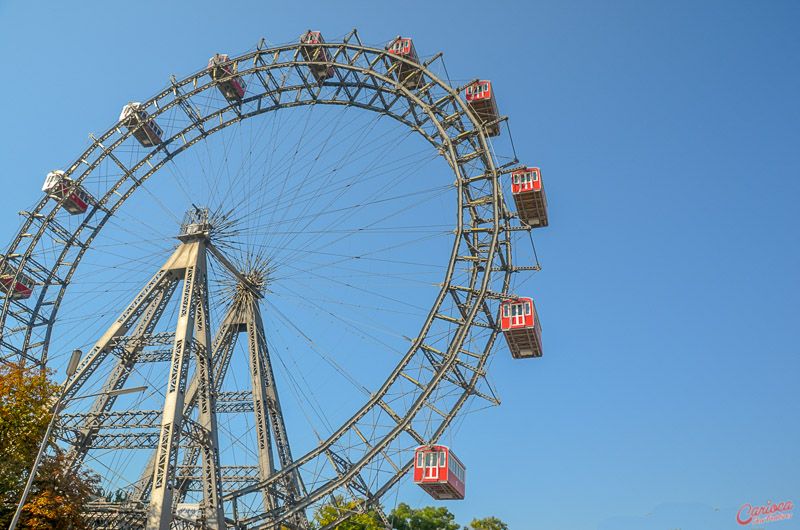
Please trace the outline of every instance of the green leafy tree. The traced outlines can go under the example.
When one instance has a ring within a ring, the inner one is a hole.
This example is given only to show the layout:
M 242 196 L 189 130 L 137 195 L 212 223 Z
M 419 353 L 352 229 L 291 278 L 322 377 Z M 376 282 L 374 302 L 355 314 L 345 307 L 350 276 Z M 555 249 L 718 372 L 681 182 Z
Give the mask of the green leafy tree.
M 401 503 L 389 514 L 389 520 L 394 530 L 458 530 L 461 526 L 453 522 L 454 516 L 446 507 L 434 507 L 430 506 L 419 509 L 414 509 L 405 503 Z
M 12 519 L 37 453 L 39 444 L 51 418 L 52 405 L 58 394 L 60 388 L 49 380 L 47 372 L 17 365 L 1 365 L 0 370 L 0 464 L 0 528 L 7 528 Z M 45 530 L 70 528 L 78 530 L 86 527 L 80 515 L 83 506 L 93 492 L 97 481 L 95 477 L 85 472 L 65 472 L 65 456 L 58 453 L 43 457 L 26 504 L 23 507 L 19 527 Z
M 486 518 L 478 519 L 474 518 L 468 527 L 463 530 L 509 530 L 508 525 L 496 517 L 491 516 Z
M 334 522 L 339 518 L 341 514 L 349 512 L 358 512 L 356 503 L 353 501 L 346 501 L 340 496 L 336 496 L 334 503 L 326 504 L 317 510 L 312 522 L 312 528 L 321 528 L 326 525 Z M 371 510 L 366 513 L 356 513 L 347 520 L 334 527 L 339 530 L 385 530 L 377 513 Z

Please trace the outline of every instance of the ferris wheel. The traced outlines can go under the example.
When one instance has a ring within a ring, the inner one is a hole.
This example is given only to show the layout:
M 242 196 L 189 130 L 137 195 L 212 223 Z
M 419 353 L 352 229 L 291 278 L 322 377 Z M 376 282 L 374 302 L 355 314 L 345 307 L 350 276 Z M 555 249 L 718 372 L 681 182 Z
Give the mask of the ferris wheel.
M 91 145 L 70 165 L 47 175 L 41 200 L 23 213 L 22 226 L 0 261 L 2 360 L 60 367 L 75 349 L 85 352 L 63 391 L 69 404 L 59 418 L 59 437 L 75 465 L 86 465 L 102 477 L 103 498 L 92 502 L 89 515 L 95 528 L 179 527 L 307 528 L 310 511 L 323 502 L 339 508 L 337 523 L 372 507 L 425 457 L 418 448 L 441 452 L 437 443 L 474 400 L 499 403 L 485 376 L 499 334 L 504 334 L 514 357 L 541 356 L 541 333 L 533 301 L 514 292 L 516 278 L 540 269 L 535 259 L 518 259 L 517 244 L 535 228 L 548 223 L 540 170 L 521 166 L 514 155 L 496 153 L 491 138 L 507 134 L 490 82 L 473 79 L 454 87 L 442 72 L 441 53 L 422 61 L 409 38 L 396 38 L 383 47 L 364 46 L 355 30 L 338 42 L 325 42 L 319 31 L 307 31 L 295 44 L 259 46 L 237 58 L 216 54 L 202 70 L 170 84 L 150 100 L 125 103 L 118 122 L 91 138 Z M 463 496 L 464 467 L 454 457 L 462 492 L 436 489 L 441 499 Z M 124 387 L 147 387 L 140 395 L 114 395 Z M 504 198 L 513 191 L 514 208 Z

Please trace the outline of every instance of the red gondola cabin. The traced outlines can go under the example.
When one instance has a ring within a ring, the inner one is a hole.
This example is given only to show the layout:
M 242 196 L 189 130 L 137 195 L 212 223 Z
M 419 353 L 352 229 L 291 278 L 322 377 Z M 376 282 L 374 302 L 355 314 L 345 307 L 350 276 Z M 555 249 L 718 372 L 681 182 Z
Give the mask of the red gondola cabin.
M 134 138 L 144 147 L 152 147 L 161 143 L 162 139 L 163 131 L 149 116 L 140 103 L 134 102 L 124 106 L 119 119 L 126 128 L 133 133 Z
M 531 298 L 520 298 L 516 300 L 505 300 L 501 306 L 501 328 L 508 344 L 512 357 L 516 359 L 542 357 L 542 349 L 541 330 L 535 306 Z
M 65 175 L 64 171 L 56 170 L 49 173 L 42 188 L 51 198 L 62 203 L 63 208 L 73 215 L 85 213 L 91 200 L 90 194 Z
M 326 47 L 320 46 L 301 46 L 301 52 L 306 62 L 322 62 L 328 64 L 321 64 L 311 65 L 310 68 L 312 74 L 318 83 L 322 82 L 334 76 L 335 72 L 332 62 L 332 58 L 330 53 Z M 320 32 L 310 30 L 300 37 L 300 44 L 324 44 L 325 42 Z
M 241 101 L 245 94 L 246 89 L 246 85 L 242 79 L 236 76 L 231 66 L 224 64 L 228 62 L 228 56 L 224 54 L 217 54 L 209 60 L 208 67 L 209 74 L 213 80 L 217 81 L 217 86 L 227 101 Z
M 414 467 L 414 482 L 434 498 L 438 500 L 459 500 L 465 498 L 465 468 L 455 455 L 445 446 L 435 445 L 431 446 L 422 446 L 416 449 Z
M 534 228 L 548 226 L 547 205 L 540 168 L 526 168 L 512 172 L 512 192 L 517 212 L 521 221 Z
M 22 273 L 17 273 L 17 270 L 8 264 L 4 259 L 0 259 L 0 289 L 13 299 L 26 299 L 30 297 L 33 291 L 34 283 L 33 279 Z
M 421 87 L 423 82 L 422 71 L 417 68 L 402 61 L 394 59 L 394 56 L 402 57 L 411 61 L 419 66 L 420 62 L 411 39 L 398 37 L 389 48 L 389 52 L 392 56 L 392 61 L 395 65 L 395 78 L 408 89 L 417 89 Z
M 490 81 L 479 81 L 466 88 L 466 99 L 467 103 L 484 125 L 491 123 L 491 125 L 486 126 L 486 132 L 488 136 L 492 137 L 500 135 L 500 128 L 498 123 L 492 123 L 500 117 L 497 108 L 492 86 Z

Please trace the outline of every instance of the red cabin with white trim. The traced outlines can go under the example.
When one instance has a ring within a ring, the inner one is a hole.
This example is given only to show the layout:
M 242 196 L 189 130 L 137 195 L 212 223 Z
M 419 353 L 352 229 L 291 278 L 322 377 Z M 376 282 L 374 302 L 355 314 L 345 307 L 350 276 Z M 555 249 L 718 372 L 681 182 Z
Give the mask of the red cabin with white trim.
M 448 447 L 439 445 L 417 447 L 415 452 L 414 469 L 414 482 L 435 499 L 440 500 L 460 500 L 465 498 L 465 467 Z
M 501 328 L 513 358 L 517 359 L 537 357 L 542 357 L 541 329 L 535 306 L 531 298 L 508 299 L 501 303 Z
M 132 102 L 124 106 L 119 119 L 133 135 L 136 140 L 144 147 L 152 147 L 161 143 L 163 132 L 161 128 L 149 116 L 140 103 L 136 102 Z
M 245 94 L 246 89 L 246 85 L 240 77 L 235 76 L 235 72 L 231 66 L 226 64 L 230 58 L 225 54 L 215 54 L 215 56 L 209 59 L 208 68 L 209 74 L 213 80 L 217 81 L 217 86 L 227 101 L 241 101 Z
M 401 57 L 409 60 L 417 65 L 421 64 L 411 38 L 403 38 L 399 37 L 390 45 L 388 50 L 391 55 L 395 68 L 395 78 L 405 87 L 411 89 L 420 89 L 423 83 L 423 78 L 421 70 L 405 62 L 395 59 L 395 57 Z
M 35 283 L 33 279 L 21 272 L 17 273 L 17 269 L 7 263 L 4 259 L 0 258 L 0 289 L 13 299 L 26 299 L 31 296 Z
M 540 169 L 532 166 L 512 172 L 512 192 L 519 219 L 532 228 L 548 226 L 547 204 Z
M 301 52 L 306 62 L 321 62 L 330 64 L 318 64 L 310 66 L 310 71 L 318 83 L 325 81 L 335 75 L 335 70 L 331 63 L 333 62 L 331 55 L 327 48 L 323 46 L 301 46 Z M 325 42 L 320 32 L 308 30 L 300 39 L 300 44 L 324 44 Z
M 64 171 L 56 170 L 48 173 L 42 189 L 50 197 L 57 201 L 62 202 L 63 208 L 73 215 L 85 213 L 92 199 L 89 193 L 70 178 L 66 176 Z
M 500 133 L 499 123 L 492 123 L 500 117 L 497 108 L 492 85 L 490 81 L 479 81 L 465 88 L 466 102 L 485 126 L 487 135 L 491 137 L 498 136 Z M 491 123 L 491 125 L 485 125 Z

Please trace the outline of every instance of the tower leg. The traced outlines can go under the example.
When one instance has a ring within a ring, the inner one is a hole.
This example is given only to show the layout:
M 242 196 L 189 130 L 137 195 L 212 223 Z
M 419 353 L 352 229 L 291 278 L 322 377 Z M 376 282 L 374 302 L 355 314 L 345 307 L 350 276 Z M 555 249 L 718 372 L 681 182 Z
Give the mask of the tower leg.
M 168 530 L 171 522 L 177 454 L 184 423 L 184 406 L 189 352 L 194 350 L 198 359 L 198 369 L 205 374 L 198 377 L 206 379 L 199 384 L 206 386 L 204 390 L 207 413 L 204 423 L 198 423 L 199 431 L 196 435 L 203 446 L 204 486 L 206 513 L 206 524 L 211 528 L 224 528 L 220 498 L 219 462 L 215 423 L 210 417 L 213 413 L 209 399 L 213 400 L 209 386 L 211 379 L 208 346 L 207 303 L 205 241 L 196 241 L 181 245 L 175 253 L 173 266 L 184 270 L 184 282 L 177 323 L 158 446 L 156 450 L 154 471 L 147 520 L 147 530 Z M 199 340 L 195 341 L 195 329 L 199 332 Z
M 258 301 L 253 296 L 248 296 L 246 318 L 254 407 L 259 439 L 259 463 L 263 479 L 268 477 L 265 472 L 274 473 L 274 462 L 269 444 L 263 452 L 261 446 L 262 441 L 269 443 L 269 424 L 271 423 L 276 452 L 282 468 L 289 467 L 293 460 L 271 363 Z M 291 500 L 299 498 L 303 493 L 304 486 L 298 472 L 294 472 L 285 482 L 284 487 L 287 498 Z M 297 522 L 300 527 L 307 528 L 307 520 L 303 514 Z
M 198 417 L 197 421 L 203 434 L 204 442 L 201 446 L 205 520 L 208 528 L 225 529 L 222 499 L 218 435 L 215 399 L 215 390 L 209 323 L 208 294 L 205 257 L 204 251 L 198 258 L 197 279 L 198 288 L 202 290 L 196 298 L 195 319 L 195 342 Z

